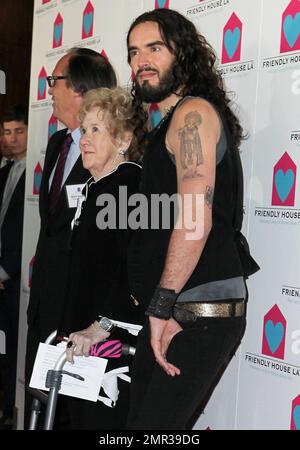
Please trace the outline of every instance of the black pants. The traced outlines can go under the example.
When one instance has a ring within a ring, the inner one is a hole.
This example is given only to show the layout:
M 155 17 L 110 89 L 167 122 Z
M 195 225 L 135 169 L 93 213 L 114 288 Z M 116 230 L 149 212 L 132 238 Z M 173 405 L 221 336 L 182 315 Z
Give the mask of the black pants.
M 5 333 L 6 341 L 6 355 L 1 355 L 0 364 L 0 374 L 3 391 L 3 415 L 5 418 L 9 417 L 13 417 L 15 402 L 16 378 L 17 360 L 18 334 L 19 310 L 20 280 L 8 280 L 5 284 L 5 289 L 0 292 L 0 329 Z
M 246 321 L 244 317 L 236 317 L 232 318 L 201 318 L 187 324 L 181 324 L 184 329 L 173 337 L 167 352 L 167 360 L 182 370 L 180 375 L 172 377 L 166 374 L 155 361 L 150 343 L 149 323 L 147 323 L 139 335 L 136 353 L 133 364 L 131 388 L 131 399 L 128 425 L 129 429 L 157 430 L 186 429 L 191 429 L 196 419 L 203 410 L 220 378 L 240 343 L 244 333 Z
M 75 430 L 125 430 L 129 406 L 129 382 L 118 379 L 119 396 L 115 407 L 111 408 L 98 401 L 94 402 L 66 396 L 65 400 L 68 406 L 68 411 L 70 419 L 70 429 Z

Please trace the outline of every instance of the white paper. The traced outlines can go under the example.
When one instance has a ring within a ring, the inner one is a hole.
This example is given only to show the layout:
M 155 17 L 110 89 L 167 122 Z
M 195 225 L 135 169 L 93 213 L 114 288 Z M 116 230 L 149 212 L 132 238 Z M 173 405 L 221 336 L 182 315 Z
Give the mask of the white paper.
M 124 366 L 110 371 L 105 374 L 103 381 L 102 387 L 107 397 L 98 396 L 98 400 L 102 402 L 109 407 L 114 407 L 117 402 L 119 394 L 118 383 L 118 378 L 120 378 L 127 382 L 131 383 L 131 378 L 125 374 L 129 372 L 129 366 Z
M 85 185 L 86 184 L 77 184 L 75 185 L 67 185 L 65 186 L 67 197 L 69 208 L 76 208 L 78 203 L 78 200 L 82 198 L 82 199 L 86 198 L 82 195 L 82 190 Z
M 66 361 L 63 370 L 79 375 L 84 378 L 84 381 L 78 380 L 66 374 L 63 374 L 62 383 L 59 393 L 70 396 L 84 399 L 92 401 L 97 401 L 107 363 L 106 359 L 95 357 L 74 356 L 74 365 Z M 48 370 L 52 370 L 60 356 L 65 350 L 62 346 L 58 347 L 41 343 L 40 342 L 38 350 L 30 383 L 30 387 L 43 390 L 49 390 L 45 385 L 46 375 Z
M 142 326 L 140 325 L 130 323 L 122 322 L 114 320 L 111 320 L 114 324 L 120 328 L 126 329 L 129 333 L 134 335 L 137 336 L 139 332 L 142 328 Z

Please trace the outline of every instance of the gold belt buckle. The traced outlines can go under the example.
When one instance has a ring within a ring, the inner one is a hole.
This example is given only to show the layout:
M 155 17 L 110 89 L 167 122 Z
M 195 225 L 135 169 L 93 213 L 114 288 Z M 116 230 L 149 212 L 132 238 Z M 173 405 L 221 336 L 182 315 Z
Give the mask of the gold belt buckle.
M 193 302 L 187 303 L 180 303 L 180 309 L 191 312 L 197 317 L 238 317 L 244 315 L 245 305 L 244 301 L 240 302 L 220 303 L 204 303 L 200 302 L 194 303 Z

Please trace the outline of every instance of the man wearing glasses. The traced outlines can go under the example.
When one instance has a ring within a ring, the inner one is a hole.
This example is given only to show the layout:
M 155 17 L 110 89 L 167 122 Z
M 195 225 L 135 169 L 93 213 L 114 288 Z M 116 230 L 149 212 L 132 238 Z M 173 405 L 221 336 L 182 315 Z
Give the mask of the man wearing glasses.
M 116 86 L 116 75 L 109 61 L 101 55 L 91 49 L 73 48 L 56 63 L 52 76 L 47 77 L 49 88 L 48 93 L 52 96 L 53 104 L 53 115 L 67 127 L 55 133 L 51 138 L 47 147 L 40 190 L 39 206 L 41 221 L 41 227 L 35 257 L 28 310 L 28 326 L 25 381 L 29 384 L 35 358 L 39 343 L 44 341 L 51 332 L 57 329 L 62 311 L 67 286 L 69 258 L 69 243 L 71 228 L 71 222 L 74 216 L 76 206 L 76 193 L 80 196 L 81 188 L 90 176 L 89 172 L 83 168 L 79 148 L 80 132 L 79 128 L 78 115 L 83 96 L 88 90 L 101 87 L 111 88 Z M 26 405 L 25 421 L 27 424 L 30 414 L 31 398 L 27 398 Z

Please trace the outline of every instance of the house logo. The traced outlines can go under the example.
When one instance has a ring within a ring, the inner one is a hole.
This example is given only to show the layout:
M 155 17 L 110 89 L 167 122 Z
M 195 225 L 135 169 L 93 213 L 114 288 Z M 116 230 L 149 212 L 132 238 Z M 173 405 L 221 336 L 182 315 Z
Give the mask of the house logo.
M 292 405 L 291 416 L 291 420 L 290 429 L 293 430 L 300 430 L 300 395 L 299 395 L 293 400 Z
M 37 99 L 40 100 L 45 100 L 46 96 L 46 88 L 47 84 L 46 80 L 47 74 L 44 68 L 45 67 L 43 67 L 40 72 L 38 78 L 38 86 Z
M 264 317 L 263 332 L 262 349 L 262 353 L 265 355 L 270 356 L 275 358 L 284 359 L 285 346 L 286 326 L 286 320 L 276 303 Z
M 272 199 L 272 205 L 281 206 L 295 206 L 295 197 L 296 179 L 297 167 L 286 151 L 274 167 L 273 176 Z
M 32 275 L 33 268 L 35 257 L 34 255 L 29 264 L 28 281 L 28 286 L 30 289 L 31 285 Z
M 169 7 L 169 0 L 155 0 L 155 5 L 154 9 L 164 8 L 168 9 Z
M 150 106 L 149 111 L 151 123 L 153 128 L 154 128 L 157 126 L 161 119 L 161 115 L 157 104 L 156 103 L 152 103 Z
M 94 8 L 91 2 L 89 1 L 86 6 L 83 13 L 82 34 L 82 39 L 85 39 L 93 36 L 94 15 Z
M 41 163 L 38 163 L 35 168 L 34 173 L 33 193 L 33 195 L 39 195 L 40 188 L 42 176 L 42 168 L 40 164 Z
M 283 13 L 282 18 L 281 32 L 280 53 L 282 53 L 300 50 L 300 0 L 292 0 L 287 7 Z
M 58 126 L 58 122 L 57 118 L 52 115 L 49 120 L 48 125 L 48 142 L 52 136 L 56 131 L 57 133 Z
M 52 43 L 53 48 L 57 48 L 61 46 L 62 45 L 63 25 L 63 19 L 60 13 L 59 13 L 56 18 L 54 23 L 53 34 L 53 45 Z
M 100 54 L 108 60 L 108 57 L 104 49 L 103 49 Z
M 223 64 L 240 61 L 241 57 L 241 52 L 242 30 L 243 26 L 242 23 L 235 13 L 233 13 L 226 24 L 223 30 L 222 56 L 221 62 Z

